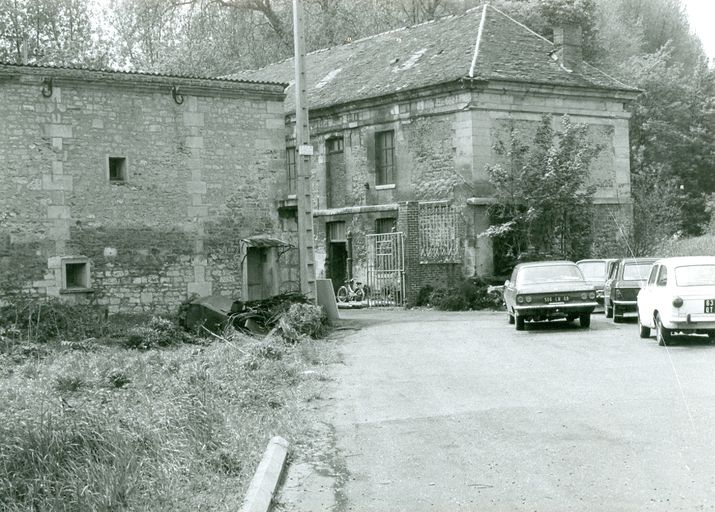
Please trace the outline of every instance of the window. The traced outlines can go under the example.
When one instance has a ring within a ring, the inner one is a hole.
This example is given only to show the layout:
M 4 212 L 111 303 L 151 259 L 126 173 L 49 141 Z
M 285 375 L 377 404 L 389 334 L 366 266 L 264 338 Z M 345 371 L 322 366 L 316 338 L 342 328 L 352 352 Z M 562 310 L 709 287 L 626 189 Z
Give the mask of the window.
M 395 178 L 395 162 L 394 131 L 390 131 L 376 132 L 375 147 L 376 181 L 376 185 L 385 185 L 394 184 Z
M 126 158 L 122 157 L 108 157 L 109 181 L 112 183 L 121 183 L 125 182 L 127 178 L 127 174 L 126 170 L 127 166 L 126 162 Z
M 657 274 L 660 267 L 658 266 L 654 266 L 651 271 L 651 273 L 648 279 L 648 284 L 651 285 L 655 284 Z
M 375 226 L 375 234 L 385 234 L 393 232 L 396 230 L 396 218 L 380 218 L 376 219 Z
M 86 257 L 71 257 L 62 259 L 62 291 L 67 292 L 78 292 L 90 290 L 90 284 L 89 262 Z
M 347 240 L 346 226 L 344 221 L 337 221 L 335 222 L 330 222 L 326 223 L 326 235 L 329 242 L 343 242 Z
M 667 268 L 664 264 L 660 267 L 660 271 L 658 277 L 657 286 L 666 286 L 667 284 Z
M 296 194 L 297 187 L 296 152 L 296 147 L 288 147 L 286 150 L 286 165 L 288 184 L 288 194 Z
M 333 153 L 342 153 L 344 150 L 344 143 L 343 138 L 332 138 L 327 140 L 326 141 L 326 152 L 330 154 Z

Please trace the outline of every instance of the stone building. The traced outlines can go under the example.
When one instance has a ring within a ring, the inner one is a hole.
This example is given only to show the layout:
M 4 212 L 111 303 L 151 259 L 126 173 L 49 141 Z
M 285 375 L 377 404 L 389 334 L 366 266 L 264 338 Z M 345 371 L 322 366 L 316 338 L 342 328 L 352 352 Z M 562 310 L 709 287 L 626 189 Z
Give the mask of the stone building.
M 592 168 L 592 183 L 598 186 L 594 201 L 600 209 L 628 219 L 631 213 L 627 102 L 638 92 L 582 61 L 580 28 L 555 28 L 555 44 L 493 7 L 483 5 L 459 15 L 385 33 L 308 54 L 306 60 L 307 88 L 314 155 L 312 165 L 317 270 L 339 285 L 352 268 L 353 273 L 369 282 L 373 291 L 398 289 L 412 303 L 423 284 L 444 285 L 465 276 L 492 274 L 493 258 L 490 238 L 477 236 L 488 227 L 487 206 L 493 202 L 486 167 L 498 161 L 493 145 L 507 136 L 512 126 L 529 133 L 544 114 L 553 114 L 555 123 L 566 113 L 577 123 L 587 123 L 594 142 L 604 146 Z M 294 93 L 292 85 L 285 93 L 287 168 L 284 177 L 284 208 L 294 202 Z M 293 59 L 258 70 L 238 73 L 237 78 L 292 82 Z
M 0 68 L 0 292 L 23 290 L 39 296 L 59 296 L 69 301 L 104 305 L 112 312 L 171 310 L 193 293 L 258 299 L 298 282 L 294 251 L 295 221 L 277 211 L 277 183 L 284 179 L 284 84 L 2 64 Z

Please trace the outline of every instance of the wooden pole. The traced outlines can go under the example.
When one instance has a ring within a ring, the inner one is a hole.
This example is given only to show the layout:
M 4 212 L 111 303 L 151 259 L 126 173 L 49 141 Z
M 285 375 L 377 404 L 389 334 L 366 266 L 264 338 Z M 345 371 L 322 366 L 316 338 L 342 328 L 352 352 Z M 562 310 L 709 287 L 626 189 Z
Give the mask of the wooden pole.
M 315 267 L 314 258 L 314 240 L 311 189 L 311 157 L 313 150 L 310 140 L 304 59 L 305 54 L 303 30 L 303 12 L 301 0 L 293 0 L 295 70 L 295 99 L 296 111 L 295 115 L 296 145 L 296 166 L 297 182 L 296 186 L 298 233 L 301 290 L 311 301 L 315 302 L 316 298 Z

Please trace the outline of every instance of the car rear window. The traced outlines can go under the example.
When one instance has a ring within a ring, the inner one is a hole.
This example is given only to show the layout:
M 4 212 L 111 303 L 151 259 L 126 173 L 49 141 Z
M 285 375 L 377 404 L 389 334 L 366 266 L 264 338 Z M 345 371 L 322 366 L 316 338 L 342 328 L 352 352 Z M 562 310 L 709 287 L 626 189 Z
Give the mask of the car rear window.
M 581 270 L 583 274 L 586 279 L 605 279 L 606 275 L 606 261 L 602 262 L 589 262 L 579 263 L 578 266 Z
M 527 284 L 553 282 L 572 281 L 583 281 L 583 276 L 578 268 L 574 265 L 548 265 L 543 266 L 536 266 L 521 268 L 517 277 L 517 284 Z
M 677 286 L 715 286 L 715 265 L 691 265 L 687 266 L 675 267 L 675 278 Z
M 646 280 L 649 276 L 652 265 L 652 263 L 643 264 L 631 263 L 626 263 L 624 267 L 622 279 L 625 280 Z

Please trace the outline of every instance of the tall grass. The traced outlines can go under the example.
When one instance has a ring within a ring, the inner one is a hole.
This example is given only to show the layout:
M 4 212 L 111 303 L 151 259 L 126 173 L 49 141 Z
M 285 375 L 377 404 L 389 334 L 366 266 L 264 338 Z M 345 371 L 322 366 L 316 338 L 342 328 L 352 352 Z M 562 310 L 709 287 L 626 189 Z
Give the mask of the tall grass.
M 304 413 L 304 398 L 314 395 L 319 382 L 305 369 L 323 366 L 334 354 L 325 341 L 309 340 L 290 345 L 276 338 L 258 340 L 233 333 L 230 342 L 219 342 L 206 346 L 187 345 L 145 352 L 101 345 L 90 351 L 51 349 L 49 357 L 27 357 L 18 362 L 7 357 L 0 358 L 0 490 L 0 511 L 95 511 L 150 510 L 154 511 L 237 510 L 269 437 L 281 435 L 297 443 L 307 434 L 309 422 Z
M 704 236 L 675 240 L 668 240 L 663 243 L 656 254 L 661 257 L 686 256 L 715 255 L 715 235 L 704 235 Z

